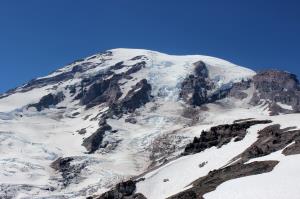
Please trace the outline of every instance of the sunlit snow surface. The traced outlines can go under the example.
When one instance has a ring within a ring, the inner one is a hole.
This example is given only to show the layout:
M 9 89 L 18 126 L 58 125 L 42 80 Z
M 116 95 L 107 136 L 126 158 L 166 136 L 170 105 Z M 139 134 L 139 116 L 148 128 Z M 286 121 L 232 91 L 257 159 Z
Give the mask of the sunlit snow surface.
M 179 56 L 169 55 L 151 51 L 135 49 L 113 49 L 111 57 L 98 54 L 69 65 L 49 75 L 38 79 L 50 78 L 71 71 L 74 66 L 79 63 L 90 63 L 84 72 L 76 74 L 73 79 L 68 80 L 23 92 L 21 88 L 8 96 L 0 99 L 0 188 L 7 191 L 6 187 L 15 187 L 16 198 L 62 197 L 71 198 L 84 198 L 89 195 L 102 193 L 118 182 L 144 173 L 151 162 L 149 158 L 154 141 L 165 135 L 173 135 L 184 140 L 174 146 L 180 148 L 195 136 L 199 136 L 201 130 L 220 124 L 230 123 L 237 119 L 249 118 L 270 119 L 277 123 L 288 126 L 298 126 L 297 122 L 300 118 L 298 115 L 285 115 L 270 117 L 263 106 L 259 107 L 252 107 L 248 105 L 249 98 L 242 101 L 222 100 L 221 104 L 227 105 L 214 104 L 208 105 L 208 111 L 200 112 L 200 121 L 192 126 L 187 125 L 190 121 L 181 115 L 186 106 L 178 99 L 181 83 L 194 69 L 193 62 L 203 61 L 207 64 L 210 78 L 215 82 L 219 89 L 225 87 L 234 82 L 253 77 L 255 73 L 251 70 L 214 57 L 197 55 Z M 126 114 L 122 119 L 109 119 L 107 123 L 119 132 L 105 136 L 106 141 L 118 143 L 115 149 L 106 153 L 99 151 L 94 154 L 87 154 L 85 148 L 81 145 L 83 140 L 98 129 L 98 120 L 90 120 L 98 116 L 99 112 L 107 110 L 105 106 L 99 106 L 86 110 L 77 101 L 72 99 L 66 86 L 80 83 L 83 78 L 95 75 L 106 70 L 111 66 L 121 61 L 130 67 L 142 60 L 132 60 L 132 58 L 142 55 L 146 56 L 141 59 L 146 62 L 146 67 L 132 75 L 132 81 L 123 80 L 121 88 L 124 97 L 134 84 L 145 78 L 151 84 L 154 101 L 137 110 L 137 124 L 125 123 Z M 145 175 L 145 180 L 137 184 L 137 192 L 141 192 L 150 199 L 158 199 L 173 195 L 185 189 L 194 180 L 207 174 L 210 170 L 218 168 L 226 164 L 235 156 L 244 150 L 256 140 L 257 131 L 265 125 L 258 125 L 250 128 L 249 133 L 243 141 L 228 144 L 220 149 L 212 148 L 201 153 L 177 159 Z M 217 198 L 225 194 L 232 194 L 230 187 L 241 185 L 243 192 L 251 194 L 252 179 L 262 187 L 268 183 L 260 179 L 265 175 L 274 175 L 273 179 L 283 177 L 287 180 L 294 181 L 296 177 L 285 173 L 284 168 L 291 163 L 299 166 L 298 156 L 283 157 L 279 155 L 273 157 L 282 160 L 272 173 L 230 181 L 223 184 L 214 192 L 207 194 L 207 198 Z M 51 163 L 59 157 L 75 157 L 74 164 L 85 164 L 78 178 L 65 188 L 57 182 L 62 177 L 50 167 Z M 54 93 L 62 90 L 66 97 L 64 101 L 57 105 L 65 109 L 52 108 L 38 112 L 33 109 L 27 109 L 26 105 L 37 102 L 48 93 Z M 277 192 L 288 191 L 290 187 L 286 187 L 280 181 L 276 186 L 282 186 L 271 193 L 261 188 L 263 198 L 275 198 Z M 84 128 L 88 131 L 85 135 L 80 135 L 77 131 Z M 297 183 L 293 183 L 291 190 L 297 190 Z M 199 163 L 208 162 L 203 168 L 199 168 Z M 182 151 L 175 151 L 173 157 L 177 155 Z M 30 188 L 22 188 L 23 184 Z M 79 115 L 73 116 L 78 111 Z M 162 181 L 169 178 L 168 182 Z M 247 91 L 250 95 L 252 90 Z M 173 141 L 171 136 L 169 142 Z

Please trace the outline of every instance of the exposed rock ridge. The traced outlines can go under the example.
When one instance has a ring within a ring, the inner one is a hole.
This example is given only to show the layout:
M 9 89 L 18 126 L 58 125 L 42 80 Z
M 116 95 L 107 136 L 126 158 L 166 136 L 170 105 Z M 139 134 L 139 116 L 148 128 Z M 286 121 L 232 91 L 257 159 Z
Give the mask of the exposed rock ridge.
M 236 164 L 220 169 L 211 171 L 205 176 L 200 178 L 192 183 L 193 187 L 175 195 L 168 198 L 169 199 L 204 199 L 203 195 L 210 192 L 215 190 L 219 185 L 227 181 L 238 178 L 265 173 L 272 171 L 274 167 L 278 164 L 278 161 L 263 161 L 259 162 L 255 161 L 257 162 L 252 162 L 248 164 Z
M 112 130 L 112 127 L 109 125 L 107 123 L 105 119 L 102 119 L 101 125 L 100 123 L 99 125 L 100 127 L 98 128 L 96 132 L 95 132 L 91 135 L 88 137 L 84 139 L 82 145 L 87 149 L 88 153 L 94 153 L 101 145 L 106 132 Z
M 85 168 L 86 165 L 84 163 L 78 164 L 72 164 L 72 163 L 75 159 L 72 157 L 67 157 L 63 158 L 61 157 L 56 160 L 50 165 L 53 169 L 61 173 L 62 179 L 58 179 L 58 182 L 62 183 L 63 186 L 66 187 L 70 184 L 72 183 L 76 183 L 78 179 L 80 176 L 81 171 Z
M 38 110 L 36 111 L 40 111 L 46 108 L 51 108 L 49 107 L 54 106 L 63 101 L 65 97 L 63 93 L 64 92 L 59 92 L 55 94 L 51 94 L 51 93 L 41 98 L 39 102 L 35 104 L 31 104 L 27 106 L 29 107 L 27 108 L 34 107 Z
M 274 152 L 284 149 L 282 153 L 285 155 L 289 155 L 300 154 L 300 130 L 293 130 L 296 128 L 293 127 L 282 129 L 281 130 L 280 125 L 276 124 L 267 127 L 258 132 L 259 135 L 257 141 L 231 161 L 231 165 L 209 172 L 206 176 L 200 178 L 192 183 L 193 187 L 189 189 L 170 197 L 170 199 L 184 199 L 203 198 L 203 195 L 214 190 L 221 184 L 229 180 L 230 180 L 251 175 L 255 175 L 272 171 L 275 166 L 280 162 L 276 161 L 271 161 L 253 162 L 246 164 L 250 159 L 268 155 Z M 225 128 L 233 131 L 230 135 L 235 135 L 236 129 L 241 129 L 241 130 L 250 125 L 249 121 L 244 122 L 242 121 L 233 124 L 242 124 L 244 125 L 234 127 L 229 124 L 230 128 Z M 204 135 L 203 137 L 198 139 L 195 143 L 203 146 L 199 140 L 209 142 L 210 139 L 206 139 Z M 212 127 L 214 133 L 218 129 L 224 129 L 225 126 Z
M 125 113 L 130 113 L 134 112 L 138 108 L 139 108 L 151 100 L 151 85 L 147 83 L 147 80 L 143 79 L 135 85 L 121 101 L 118 101 L 111 104 L 108 111 L 102 115 L 99 123 L 99 127 L 97 131 L 87 138 L 85 138 L 82 145 L 87 149 L 88 153 L 93 153 L 100 148 L 106 132 L 112 132 L 112 128 L 108 123 L 107 125 L 106 119 L 116 117 L 114 116 L 121 117 Z
M 254 125 L 258 124 L 262 124 L 271 123 L 271 121 L 269 120 L 249 120 L 251 121 L 247 121 L 230 124 L 221 125 L 213 127 L 208 131 L 202 131 L 202 132 L 199 138 L 197 137 L 194 138 L 193 142 L 187 145 L 184 150 L 183 155 L 186 155 L 198 153 L 204 151 L 204 150 L 214 146 L 217 147 L 221 147 L 226 144 L 230 142 L 233 138 L 235 142 L 236 141 L 239 141 L 243 139 L 247 133 L 247 129 Z
M 250 159 L 268 155 L 274 152 L 284 149 L 282 153 L 286 155 L 300 154 L 299 146 L 300 134 L 300 130 L 296 130 L 293 127 L 289 128 L 281 129 L 279 124 L 274 124 L 263 129 L 258 132 L 258 140 L 233 160 L 239 159 L 239 162 L 245 163 Z
M 135 192 L 136 188 L 136 181 L 130 180 L 128 181 L 127 181 L 119 183 L 113 188 L 110 191 L 106 192 L 100 196 L 90 197 L 86 198 L 89 199 L 146 199 L 146 197 L 139 193 L 136 194 Z
M 210 90 L 214 87 L 213 82 L 209 81 L 208 74 L 208 70 L 204 62 L 200 61 L 194 64 L 195 68 L 194 69 L 194 74 L 189 75 L 182 83 L 181 87 L 181 91 L 179 95 L 180 99 L 181 98 L 190 105 L 199 106 L 208 102 L 208 90 Z
M 151 94 L 152 87 L 151 86 L 147 81 L 146 79 L 143 79 L 140 81 L 134 86 L 132 88 L 123 99 L 119 101 L 114 103 L 111 105 L 107 115 L 109 117 L 117 116 L 120 117 L 125 113 L 130 113 L 134 112 L 137 108 L 139 108 L 149 102 L 150 102 L 152 97 Z
M 130 66 L 124 65 L 124 62 L 119 62 L 114 65 L 110 67 L 110 69 L 99 74 L 93 77 L 87 78 L 82 81 L 80 87 L 80 91 L 74 99 L 79 100 L 81 104 L 86 106 L 87 109 L 105 102 L 109 106 L 120 103 L 118 101 L 122 94 L 120 87 L 121 83 L 118 82 L 122 79 L 129 79 L 133 78 L 130 75 L 137 72 L 146 66 L 146 61 L 142 61 Z M 117 70 L 121 69 L 126 68 L 128 69 L 124 72 L 118 73 L 117 74 L 113 71 Z M 128 92 L 127 97 L 128 95 L 133 94 Z M 138 84 L 135 86 L 137 87 L 140 85 Z
M 300 89 L 299 82 L 296 75 L 281 71 L 273 70 L 267 70 L 259 73 L 253 77 L 253 83 L 256 90 L 251 100 L 251 104 L 256 105 L 264 102 L 269 104 L 270 114 L 272 115 L 276 115 L 280 113 L 295 113 L 300 111 Z M 282 107 L 281 104 L 285 105 L 290 106 L 290 108 Z

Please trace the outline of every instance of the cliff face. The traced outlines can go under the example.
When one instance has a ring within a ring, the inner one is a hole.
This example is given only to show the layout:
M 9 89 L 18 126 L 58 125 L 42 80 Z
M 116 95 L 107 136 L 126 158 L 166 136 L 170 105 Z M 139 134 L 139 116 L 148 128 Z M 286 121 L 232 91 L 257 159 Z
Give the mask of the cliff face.
M 285 72 L 273 70 L 262 72 L 258 74 L 253 77 L 254 87 L 255 85 L 256 91 L 252 99 L 252 103 L 257 105 L 263 100 L 268 101 L 271 114 L 278 114 L 282 112 L 285 113 L 295 113 L 299 112 L 300 93 L 299 82 L 295 75 Z

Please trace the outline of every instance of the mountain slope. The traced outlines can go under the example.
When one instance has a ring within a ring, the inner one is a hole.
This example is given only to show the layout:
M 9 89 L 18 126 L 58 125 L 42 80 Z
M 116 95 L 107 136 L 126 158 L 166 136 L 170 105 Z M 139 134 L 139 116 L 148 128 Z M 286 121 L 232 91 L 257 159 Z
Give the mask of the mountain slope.
M 90 196 L 106 198 L 113 194 L 113 198 L 134 197 L 159 199 L 168 197 L 179 198 L 217 198 L 223 195 L 239 198 L 253 197 L 252 186 L 260 190 L 255 197 L 268 198 L 283 198 L 279 193 L 288 192 L 290 198 L 297 198 L 299 187 L 296 182 L 287 184 L 277 179 L 282 178 L 294 182 L 296 175 L 285 172 L 296 170 L 298 163 L 298 152 L 299 104 L 300 94 L 299 83 L 296 77 L 286 72 L 271 70 L 257 74 L 251 70 L 217 58 L 197 55 L 175 56 L 152 51 L 136 49 L 113 49 L 75 62 L 60 69 L 47 76 L 35 79 L 24 85 L 0 95 L 0 147 L 1 157 L 0 186 L 1 198 L 84 198 Z M 211 170 L 216 170 L 213 177 L 225 172 L 221 181 L 216 181 L 208 188 L 199 187 L 203 180 L 211 180 Z M 267 191 L 269 179 L 275 180 L 277 189 Z M 280 123 L 282 129 L 273 127 L 269 136 L 263 129 Z M 230 190 L 230 183 L 244 191 Z M 245 128 L 248 120 L 259 123 Z M 127 183 L 114 186 L 118 183 L 133 179 Z M 284 154 L 283 150 L 290 151 Z M 246 155 L 251 152 L 252 156 Z

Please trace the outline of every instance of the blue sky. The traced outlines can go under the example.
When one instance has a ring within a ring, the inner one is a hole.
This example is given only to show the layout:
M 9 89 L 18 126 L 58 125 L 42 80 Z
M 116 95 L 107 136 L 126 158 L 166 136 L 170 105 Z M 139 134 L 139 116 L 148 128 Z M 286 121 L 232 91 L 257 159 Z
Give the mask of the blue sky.
M 132 48 L 142 48 L 156 50 L 172 54 L 203 54 L 219 57 L 256 70 L 267 68 L 276 68 L 289 71 L 300 76 L 300 66 L 299 62 L 300 54 L 300 0 L 184 0 L 110 0 L 106 1 L 92 0 L 0 0 L 0 7 L 0 93 L 17 86 L 35 77 L 45 75 L 54 70 L 77 59 L 108 49 L 121 47 Z

